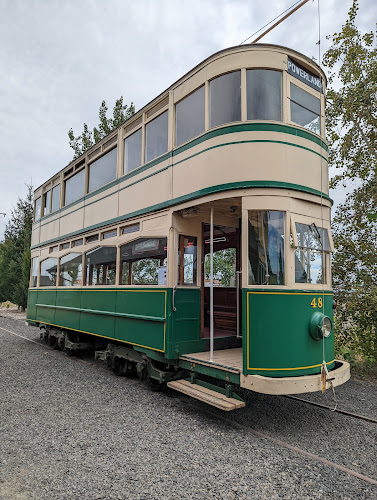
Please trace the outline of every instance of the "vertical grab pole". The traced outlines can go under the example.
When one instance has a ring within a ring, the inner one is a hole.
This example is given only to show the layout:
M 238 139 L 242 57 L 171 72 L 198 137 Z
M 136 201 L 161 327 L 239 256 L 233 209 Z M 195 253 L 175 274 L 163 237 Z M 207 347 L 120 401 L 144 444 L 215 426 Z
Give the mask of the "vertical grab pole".
M 214 326 L 213 303 L 213 214 L 214 210 L 212 204 L 211 208 L 210 225 L 210 361 L 213 362 L 214 332 Z
M 242 335 L 240 335 L 240 318 L 239 309 L 240 311 L 239 305 L 240 299 L 239 301 L 240 289 L 240 279 L 241 271 L 236 271 L 236 283 L 237 297 L 237 301 L 236 305 L 237 309 L 237 319 L 236 317 L 237 323 L 237 333 L 236 338 L 242 338 Z

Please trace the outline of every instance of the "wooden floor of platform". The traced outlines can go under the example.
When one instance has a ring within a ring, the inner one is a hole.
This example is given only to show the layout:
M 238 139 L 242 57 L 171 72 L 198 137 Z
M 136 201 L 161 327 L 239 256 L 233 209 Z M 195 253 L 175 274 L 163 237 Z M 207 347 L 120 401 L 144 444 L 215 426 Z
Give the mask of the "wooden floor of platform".
M 242 373 L 243 365 L 243 361 L 242 348 L 233 348 L 235 349 L 215 350 L 213 354 L 213 361 L 210 361 L 210 352 L 205 352 L 191 353 L 180 356 L 180 360 L 181 359 L 188 361 L 194 361 L 195 363 L 210 366 L 215 366 L 220 369 L 228 371 L 232 371 L 236 373 Z

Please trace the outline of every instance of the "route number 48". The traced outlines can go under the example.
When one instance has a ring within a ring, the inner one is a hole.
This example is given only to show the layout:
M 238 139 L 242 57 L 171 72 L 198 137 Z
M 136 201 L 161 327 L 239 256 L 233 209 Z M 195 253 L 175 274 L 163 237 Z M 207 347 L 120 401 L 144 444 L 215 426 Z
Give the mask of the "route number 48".
M 313 298 L 310 304 L 311 304 L 312 308 L 322 308 L 323 306 L 323 300 L 320 296 L 318 299 L 318 300 L 315 298 Z

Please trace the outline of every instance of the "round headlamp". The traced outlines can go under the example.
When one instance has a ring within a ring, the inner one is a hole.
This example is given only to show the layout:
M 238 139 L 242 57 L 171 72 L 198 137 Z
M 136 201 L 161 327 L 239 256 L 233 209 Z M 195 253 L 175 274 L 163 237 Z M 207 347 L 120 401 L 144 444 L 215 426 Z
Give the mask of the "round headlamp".
M 331 335 L 332 327 L 332 323 L 330 317 L 324 316 L 322 312 L 317 311 L 311 316 L 309 325 L 309 329 L 311 337 L 315 340 L 321 340 L 323 337 L 327 338 Z

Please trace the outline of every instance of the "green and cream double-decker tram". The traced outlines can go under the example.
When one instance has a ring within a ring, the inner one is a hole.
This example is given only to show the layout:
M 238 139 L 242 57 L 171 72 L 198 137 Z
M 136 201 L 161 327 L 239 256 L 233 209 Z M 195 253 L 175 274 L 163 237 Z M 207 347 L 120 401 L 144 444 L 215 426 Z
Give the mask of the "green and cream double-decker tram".
M 334 359 L 330 254 L 333 246 L 330 228 L 331 201 L 328 194 L 327 148 L 324 137 L 324 103 L 325 76 L 320 67 L 304 55 L 284 47 L 262 44 L 231 47 L 206 59 L 119 127 L 35 191 L 35 219 L 32 235 L 32 268 L 27 317 L 30 324 L 39 325 L 47 342 L 70 352 L 91 347 L 119 374 L 136 373 L 155 389 L 164 384 L 227 410 L 244 405 L 233 391 L 236 386 L 263 393 L 288 394 L 315 391 L 344 383 L 349 377 L 349 364 Z M 223 386 L 208 383 L 208 376 L 223 381 Z

